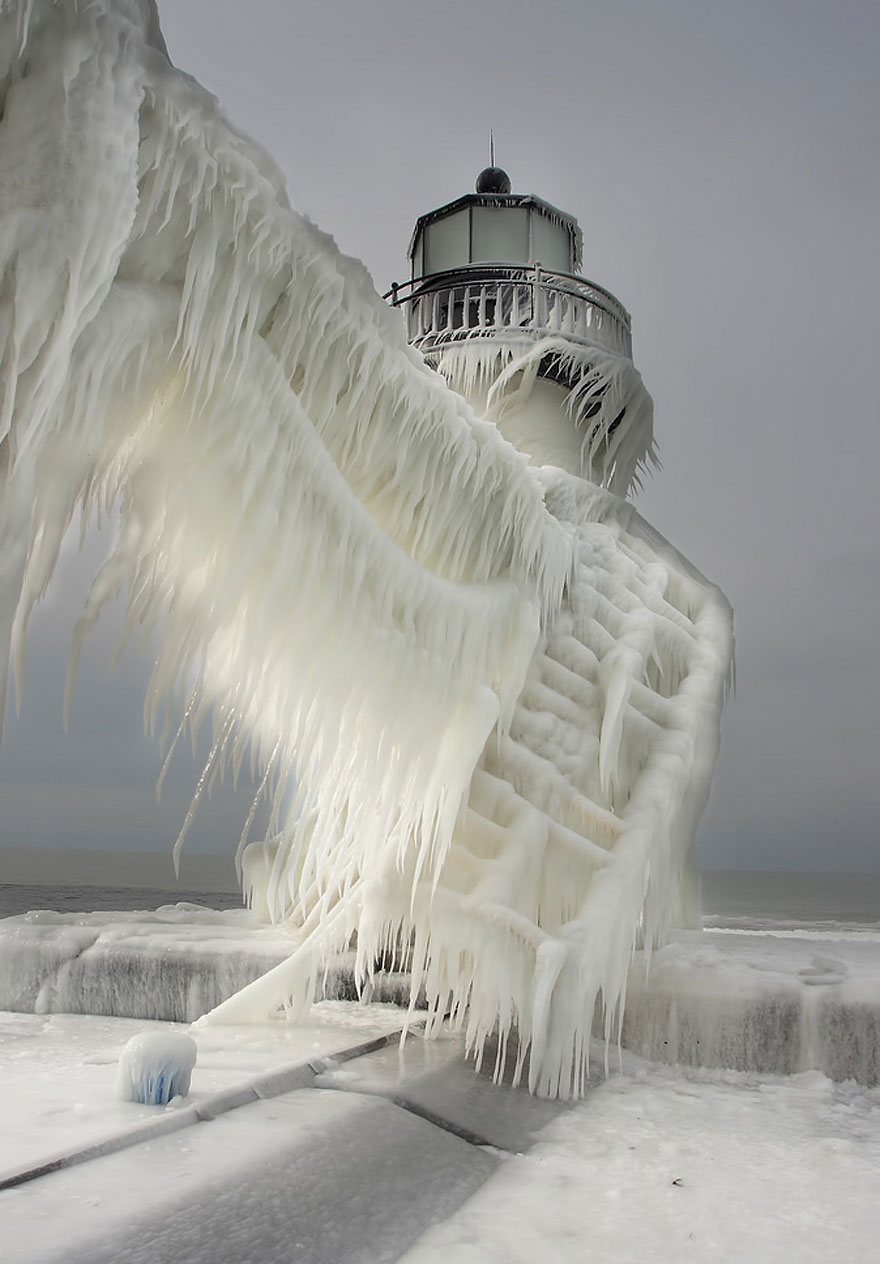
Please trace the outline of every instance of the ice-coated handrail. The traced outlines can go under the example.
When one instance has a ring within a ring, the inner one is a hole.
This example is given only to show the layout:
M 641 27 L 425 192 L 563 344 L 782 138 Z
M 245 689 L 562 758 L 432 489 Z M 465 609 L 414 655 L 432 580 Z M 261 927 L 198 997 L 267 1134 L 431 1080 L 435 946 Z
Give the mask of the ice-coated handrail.
M 612 294 L 597 285 L 573 274 L 547 271 L 539 267 L 523 268 L 489 264 L 431 274 L 392 287 L 384 297 L 393 305 L 405 308 L 409 341 L 425 353 L 442 344 L 476 338 L 516 335 L 531 340 L 562 336 L 585 345 L 595 345 L 631 359 L 632 355 L 631 324 L 628 312 Z

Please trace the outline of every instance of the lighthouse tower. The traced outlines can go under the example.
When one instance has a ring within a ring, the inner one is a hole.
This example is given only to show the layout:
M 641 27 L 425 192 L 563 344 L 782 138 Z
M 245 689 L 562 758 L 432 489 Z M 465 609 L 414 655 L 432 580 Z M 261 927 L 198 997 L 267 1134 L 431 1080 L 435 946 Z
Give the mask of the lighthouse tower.
M 653 456 L 652 403 L 632 362 L 631 320 L 627 311 L 612 293 L 582 276 L 582 234 L 576 219 L 533 194 L 513 194 L 508 173 L 493 165 L 479 174 L 474 191 L 418 218 L 409 247 L 410 281 L 393 286 L 387 297 L 405 312 L 409 340 L 481 414 L 496 422 L 503 434 L 538 465 L 552 464 L 625 496 Z

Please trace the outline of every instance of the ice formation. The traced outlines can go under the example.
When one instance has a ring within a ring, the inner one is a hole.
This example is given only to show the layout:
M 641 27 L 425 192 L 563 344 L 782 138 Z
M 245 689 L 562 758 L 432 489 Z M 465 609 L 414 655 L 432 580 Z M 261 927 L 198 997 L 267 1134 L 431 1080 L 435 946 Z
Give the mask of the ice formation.
M 189 1092 L 192 1071 L 197 1059 L 197 1045 L 190 1035 L 180 1031 L 149 1031 L 131 1037 L 121 1052 L 117 1070 L 116 1095 L 122 1100 L 147 1105 L 167 1105 L 174 1097 L 185 1097 Z
M 562 338 L 545 337 L 525 348 L 515 339 L 473 338 L 433 348 L 432 360 L 453 389 L 471 402 L 479 414 L 494 421 L 513 445 L 528 452 L 537 463 L 558 466 L 623 496 L 640 483 L 641 474 L 656 462 L 652 400 L 630 358 L 593 347 L 587 349 Z M 564 398 L 549 411 L 535 406 L 535 392 L 541 383 L 540 371 L 548 360 L 553 362 L 553 374 L 566 380 Z M 562 425 L 553 425 L 552 413 L 556 413 Z
M 4 105 L 0 134 L 0 265 L 4 390 L 0 412 L 0 659 L 11 658 L 20 691 L 28 615 L 46 588 L 72 517 L 119 513 L 117 545 L 94 581 L 71 659 L 109 597 L 127 590 L 129 622 L 158 632 L 159 652 L 145 707 L 149 726 L 171 741 L 211 717 L 214 745 L 192 805 L 250 757 L 279 834 L 274 850 L 263 849 L 257 897 L 273 919 L 295 925 L 299 947 L 288 961 L 214 1011 L 215 1021 L 240 1021 L 307 1006 L 322 964 L 355 936 L 361 977 L 383 956 L 410 953 L 414 996 L 424 984 L 435 1024 L 451 1010 L 479 1056 L 490 1031 L 518 1032 L 519 1063 L 535 1092 L 566 1095 L 581 1091 L 596 1001 L 613 1031 L 634 946 L 662 940 L 711 777 L 731 636 L 726 602 L 620 498 L 648 453 L 650 435 L 625 376 L 607 389 L 583 442 L 586 464 L 605 488 L 559 470 L 536 469 L 407 345 L 400 316 L 377 299 L 365 270 L 287 204 L 281 176 L 265 153 L 233 129 L 204 89 L 169 64 L 152 0 L 17 0 L 0 8 L 0 52 Z M 629 397 L 628 425 L 612 429 L 611 400 Z

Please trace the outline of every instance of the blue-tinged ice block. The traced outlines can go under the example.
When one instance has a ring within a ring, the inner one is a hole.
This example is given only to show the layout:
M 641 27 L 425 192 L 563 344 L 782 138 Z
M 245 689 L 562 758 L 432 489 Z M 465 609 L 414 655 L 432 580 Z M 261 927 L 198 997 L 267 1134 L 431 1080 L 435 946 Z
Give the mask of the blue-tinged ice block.
M 184 1032 L 145 1032 L 132 1037 L 124 1047 L 119 1060 L 115 1092 L 120 1099 L 147 1105 L 166 1105 L 175 1097 L 185 1097 L 189 1091 L 192 1070 L 197 1059 L 197 1047 L 194 1040 Z

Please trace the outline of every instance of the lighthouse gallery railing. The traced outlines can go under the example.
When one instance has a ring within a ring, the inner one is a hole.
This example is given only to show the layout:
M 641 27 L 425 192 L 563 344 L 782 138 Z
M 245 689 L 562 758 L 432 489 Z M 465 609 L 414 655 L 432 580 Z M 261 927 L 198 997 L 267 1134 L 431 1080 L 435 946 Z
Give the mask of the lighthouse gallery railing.
M 384 298 L 405 311 L 409 341 L 424 353 L 439 345 L 472 338 L 520 335 L 530 340 L 560 336 L 631 358 L 632 349 L 630 315 L 614 296 L 601 287 L 571 274 L 546 271 L 540 268 L 514 269 L 509 266 L 485 265 L 473 269 L 474 275 L 465 277 L 460 270 L 434 274 L 392 287 Z

